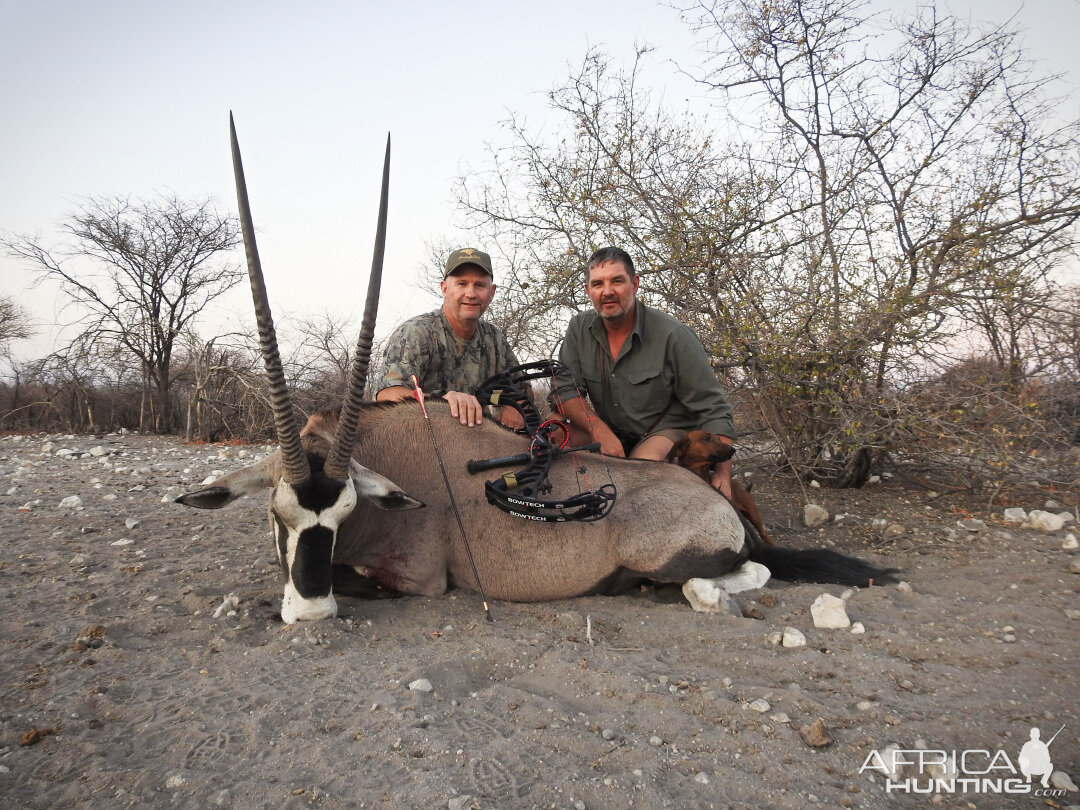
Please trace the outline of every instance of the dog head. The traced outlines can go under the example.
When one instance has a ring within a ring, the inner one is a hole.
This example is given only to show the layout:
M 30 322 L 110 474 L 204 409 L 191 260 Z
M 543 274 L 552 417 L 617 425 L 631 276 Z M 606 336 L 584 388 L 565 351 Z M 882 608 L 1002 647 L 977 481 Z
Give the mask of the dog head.
M 691 430 L 671 448 L 667 457 L 668 461 L 687 468 L 706 481 L 710 478 L 712 465 L 729 460 L 734 454 L 734 449 L 727 437 L 701 430 Z

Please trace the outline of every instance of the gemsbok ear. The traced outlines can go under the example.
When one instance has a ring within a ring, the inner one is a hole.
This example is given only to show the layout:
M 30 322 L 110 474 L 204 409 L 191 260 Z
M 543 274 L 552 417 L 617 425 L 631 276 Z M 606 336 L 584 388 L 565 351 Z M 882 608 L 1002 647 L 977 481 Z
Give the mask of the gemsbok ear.
M 409 496 L 390 480 L 361 465 L 354 459 L 350 459 L 349 474 L 355 488 L 358 497 L 366 498 L 379 508 L 393 511 L 420 508 L 427 506 L 422 502 Z
M 220 477 L 201 488 L 177 497 L 174 502 L 191 507 L 203 509 L 219 509 L 246 495 L 255 495 L 275 486 L 277 473 L 274 458 L 270 457 L 244 468 L 239 469 Z

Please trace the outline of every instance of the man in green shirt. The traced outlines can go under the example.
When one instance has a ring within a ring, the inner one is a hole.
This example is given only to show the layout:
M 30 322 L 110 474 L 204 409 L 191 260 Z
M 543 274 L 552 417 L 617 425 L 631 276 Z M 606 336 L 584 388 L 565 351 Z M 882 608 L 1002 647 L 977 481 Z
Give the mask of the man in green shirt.
M 596 250 L 586 266 L 586 291 L 595 311 L 579 313 L 570 321 L 559 356 L 585 391 L 579 391 L 573 378 L 557 378 L 553 399 L 570 422 L 572 444 L 599 441 L 604 454 L 664 461 L 674 444 L 688 431 L 698 429 L 722 435 L 730 443 L 736 435 L 730 405 L 698 338 L 684 323 L 635 299 L 640 282 L 629 254 L 617 247 Z M 730 461 L 717 464 L 711 474 L 711 484 L 730 498 Z M 582 393 L 587 394 L 591 406 L 583 400 Z
M 445 264 L 441 290 L 444 302 L 440 309 L 406 320 L 387 339 L 383 359 L 375 379 L 376 401 L 400 401 L 414 396 L 411 376 L 415 374 L 423 391 L 449 401 L 451 415 L 469 428 L 481 422 L 483 409 L 473 392 L 490 376 L 519 363 L 505 336 L 497 327 L 481 319 L 495 295 L 491 259 L 488 253 L 471 248 L 452 251 Z M 512 427 L 519 427 L 523 421 L 512 408 L 501 408 L 500 421 Z

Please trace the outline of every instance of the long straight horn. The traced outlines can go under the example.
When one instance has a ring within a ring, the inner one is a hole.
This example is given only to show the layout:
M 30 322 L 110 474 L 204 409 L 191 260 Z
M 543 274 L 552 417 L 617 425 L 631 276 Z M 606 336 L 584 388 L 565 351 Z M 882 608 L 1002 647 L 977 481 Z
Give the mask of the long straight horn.
M 267 375 L 275 428 L 282 455 L 284 481 L 291 483 L 298 483 L 310 477 L 310 467 L 300 441 L 300 432 L 294 414 L 281 363 L 276 335 L 259 258 L 241 158 L 233 117 L 230 111 L 230 131 L 232 156 L 240 217 L 262 355 Z
M 334 444 L 329 453 L 324 469 L 327 476 L 342 479 L 347 477 L 350 458 L 355 445 L 360 406 L 366 382 L 379 301 L 385 248 L 388 202 L 390 147 L 390 137 L 388 133 L 385 152 L 377 230 L 364 314 L 354 356 L 349 385 L 335 437 Z

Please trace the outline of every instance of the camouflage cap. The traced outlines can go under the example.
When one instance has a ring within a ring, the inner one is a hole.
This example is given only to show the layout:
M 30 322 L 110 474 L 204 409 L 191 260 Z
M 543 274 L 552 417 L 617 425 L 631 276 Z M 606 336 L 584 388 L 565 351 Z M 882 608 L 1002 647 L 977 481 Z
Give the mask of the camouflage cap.
M 447 259 L 443 276 L 444 280 L 457 269 L 464 265 L 471 264 L 480 268 L 493 278 L 491 259 L 488 253 L 472 248 L 454 250 Z

